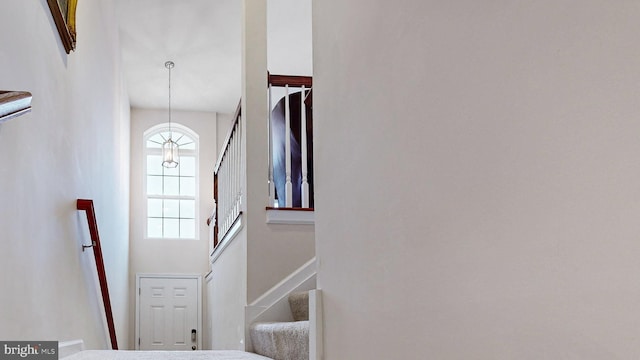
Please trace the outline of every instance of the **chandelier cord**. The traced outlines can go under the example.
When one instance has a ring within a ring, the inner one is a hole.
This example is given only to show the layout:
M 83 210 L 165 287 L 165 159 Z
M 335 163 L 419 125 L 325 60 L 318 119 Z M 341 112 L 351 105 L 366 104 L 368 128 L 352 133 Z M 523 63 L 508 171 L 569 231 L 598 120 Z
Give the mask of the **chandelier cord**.
M 172 139 L 171 122 L 171 68 L 173 67 L 172 64 L 168 66 L 167 66 L 169 70 L 169 84 L 168 88 L 169 92 L 169 102 L 168 106 L 169 118 L 169 139 Z

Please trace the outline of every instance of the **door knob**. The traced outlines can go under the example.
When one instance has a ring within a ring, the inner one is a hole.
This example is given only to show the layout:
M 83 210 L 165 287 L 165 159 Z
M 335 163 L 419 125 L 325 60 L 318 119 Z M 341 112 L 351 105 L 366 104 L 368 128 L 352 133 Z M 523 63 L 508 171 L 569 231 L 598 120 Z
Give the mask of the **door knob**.
M 192 351 L 193 349 L 195 351 L 197 348 L 194 344 L 192 347 Z
M 196 342 L 197 338 L 196 333 L 197 335 L 197 331 L 196 329 L 192 329 L 191 332 L 191 340 L 192 342 Z

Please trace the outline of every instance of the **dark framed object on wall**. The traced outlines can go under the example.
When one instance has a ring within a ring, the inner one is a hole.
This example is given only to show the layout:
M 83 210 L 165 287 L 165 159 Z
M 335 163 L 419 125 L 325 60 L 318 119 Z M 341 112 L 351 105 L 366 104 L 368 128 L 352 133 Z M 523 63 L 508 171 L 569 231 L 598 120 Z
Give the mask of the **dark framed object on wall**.
M 51 12 L 63 45 L 67 54 L 74 50 L 76 46 L 76 20 L 75 16 L 77 3 L 78 0 L 47 0 Z

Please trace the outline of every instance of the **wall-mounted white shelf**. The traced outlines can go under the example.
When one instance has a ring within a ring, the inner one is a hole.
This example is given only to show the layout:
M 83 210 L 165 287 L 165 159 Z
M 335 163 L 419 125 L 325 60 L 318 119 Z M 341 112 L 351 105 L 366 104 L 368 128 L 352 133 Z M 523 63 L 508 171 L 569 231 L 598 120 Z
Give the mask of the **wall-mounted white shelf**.
M 0 123 L 2 123 L 13 118 L 27 113 L 31 111 L 31 106 L 32 94 L 28 92 L 18 91 L 6 91 L 0 90 Z

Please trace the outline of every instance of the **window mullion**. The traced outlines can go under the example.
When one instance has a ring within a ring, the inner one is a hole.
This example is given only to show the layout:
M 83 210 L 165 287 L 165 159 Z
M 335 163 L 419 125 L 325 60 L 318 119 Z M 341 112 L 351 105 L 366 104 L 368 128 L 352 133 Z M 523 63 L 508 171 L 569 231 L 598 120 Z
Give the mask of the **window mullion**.
M 194 196 L 174 195 L 147 195 L 148 200 L 149 199 L 160 199 L 179 200 L 195 200 Z
M 192 220 L 186 223 L 193 223 L 198 216 L 198 161 L 198 146 L 197 135 L 193 136 L 186 132 L 174 130 L 174 136 L 190 149 L 180 149 L 180 156 L 185 158 L 185 164 L 188 164 L 185 174 L 182 167 L 170 171 L 164 168 L 160 169 L 155 164 L 155 157 L 163 155 L 160 145 L 164 138 L 168 129 L 158 126 L 145 133 L 145 155 L 144 171 L 146 175 L 144 180 L 147 185 L 149 180 L 154 180 L 151 188 L 145 185 L 146 191 L 158 192 L 162 194 L 145 194 L 146 198 L 147 230 L 154 229 L 153 236 L 148 238 L 180 239 L 188 233 L 189 237 L 194 230 L 193 239 L 199 238 L 197 223 L 193 229 L 189 226 L 183 228 L 183 220 Z M 178 195 L 163 195 L 167 190 Z M 184 192 L 193 192 L 193 195 L 179 195 Z M 183 204 L 183 201 L 192 201 L 193 205 Z M 177 201 L 177 203 L 167 204 L 167 200 Z M 149 212 L 149 206 L 154 206 L 154 211 Z M 151 223 L 153 227 L 149 227 L 151 219 L 158 219 Z M 150 213 L 161 216 L 149 216 Z M 162 209 L 155 208 L 160 205 Z M 189 214 L 188 218 L 182 219 Z

